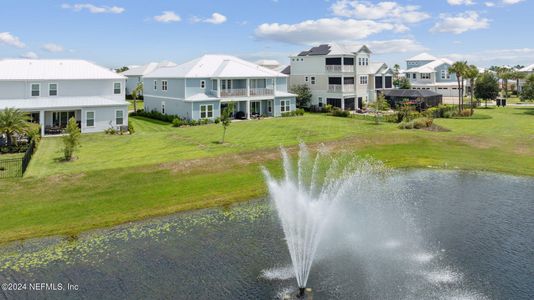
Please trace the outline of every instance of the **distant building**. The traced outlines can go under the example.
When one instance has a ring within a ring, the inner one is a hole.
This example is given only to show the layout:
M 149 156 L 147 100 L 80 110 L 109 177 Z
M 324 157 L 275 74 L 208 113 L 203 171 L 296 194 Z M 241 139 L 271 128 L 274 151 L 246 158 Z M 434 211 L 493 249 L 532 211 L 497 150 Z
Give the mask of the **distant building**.
M 134 67 L 120 74 L 127 77 L 126 86 L 126 95 L 131 95 L 132 92 L 142 80 L 144 76 L 154 71 L 159 68 L 176 66 L 175 62 L 165 61 L 159 62 L 161 63 L 152 62 L 145 65 L 141 66 Z
M 354 110 L 358 108 L 362 108 L 365 102 L 376 100 L 376 91 L 380 89 L 391 89 L 393 73 L 384 63 L 372 63 L 371 58 L 372 53 L 367 46 L 351 47 L 332 43 L 317 46 L 290 57 L 291 66 L 281 72 L 290 73 L 290 86 L 306 84 L 312 92 L 312 99 L 311 104 L 321 107 L 326 104 L 346 110 Z
M 407 69 L 404 71 L 405 77 L 409 79 L 413 90 L 414 89 L 425 90 L 430 90 L 440 94 L 446 97 L 458 97 L 458 87 L 456 74 L 452 73 L 449 73 L 448 69 L 452 66 L 453 62 L 451 60 L 444 58 L 437 58 L 427 53 L 423 53 L 406 60 Z
M 525 74 L 527 76 L 534 74 L 534 64 L 533 64 L 519 70 L 519 72 L 521 72 Z M 524 85 L 526 81 L 526 78 L 519 81 L 518 90 L 518 92 L 521 92 Z
M 8 59 L 0 61 L 0 110 L 7 108 L 15 108 L 30 113 L 31 121 L 41 125 L 41 135 L 62 134 L 70 118 L 75 118 L 82 133 L 103 131 L 111 127 L 124 126 L 128 124 L 128 104 L 125 100 L 125 77 L 110 70 L 87 61 L 81 60 Z
M 288 67 L 287 65 L 283 65 L 281 64 L 276 60 L 261 60 L 254 62 L 258 65 L 272 70 L 277 72 L 281 72 Z

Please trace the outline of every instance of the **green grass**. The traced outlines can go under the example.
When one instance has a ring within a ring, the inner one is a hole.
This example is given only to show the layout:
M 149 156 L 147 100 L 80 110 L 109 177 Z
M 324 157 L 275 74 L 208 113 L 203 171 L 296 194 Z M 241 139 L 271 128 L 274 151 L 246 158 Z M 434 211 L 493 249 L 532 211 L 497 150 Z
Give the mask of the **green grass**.
M 434 132 L 419 130 L 398 130 L 395 124 L 384 123 L 377 125 L 365 120 L 330 117 L 323 115 L 307 115 L 303 117 L 269 119 L 258 121 L 234 122 L 229 128 L 226 145 L 219 144 L 222 132 L 220 124 L 185 128 L 174 128 L 167 123 L 140 118 L 132 118 L 137 132 L 131 136 L 110 136 L 102 134 L 83 135 L 77 161 L 66 163 L 58 161 L 61 156 L 61 138 L 43 138 L 24 179 L 0 180 L 0 242 L 56 234 L 76 234 L 82 231 L 185 210 L 224 205 L 263 196 L 266 190 L 260 170 L 261 165 L 280 171 L 278 146 L 282 145 L 294 148 L 302 139 L 314 149 L 323 143 L 334 151 L 349 150 L 383 160 L 389 166 L 399 168 L 435 168 L 484 170 L 534 176 L 534 108 L 512 108 L 477 109 L 478 117 L 466 119 L 438 119 L 436 123 L 451 130 L 450 132 Z
M 141 100 L 137 100 L 136 106 L 137 104 L 137 109 L 139 109 L 143 108 L 144 102 Z M 130 103 L 129 106 L 128 110 L 130 111 L 134 111 L 134 106 L 133 102 L 135 101 L 131 100 L 126 100 Z

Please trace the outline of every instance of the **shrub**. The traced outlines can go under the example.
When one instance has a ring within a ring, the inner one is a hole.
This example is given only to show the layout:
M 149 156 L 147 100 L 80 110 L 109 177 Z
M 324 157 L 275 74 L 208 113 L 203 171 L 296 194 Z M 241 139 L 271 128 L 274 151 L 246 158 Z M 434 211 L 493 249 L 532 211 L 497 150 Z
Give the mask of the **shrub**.
M 401 129 L 417 129 L 428 128 L 432 126 L 433 124 L 433 119 L 429 118 L 426 118 L 422 117 L 424 118 L 419 118 L 409 121 L 400 123 L 398 127 Z
M 215 124 L 219 124 L 221 122 L 221 118 L 219 117 L 217 117 L 214 121 Z
M 173 118 L 172 125 L 174 127 L 180 127 L 185 124 L 184 123 L 180 118 L 175 118 L 174 120 Z
M 303 116 L 305 112 L 305 110 L 301 108 L 297 109 L 295 111 L 296 116 Z
M 336 109 L 332 111 L 332 116 L 341 117 L 350 117 L 350 112 L 348 111 L 342 110 L 340 109 Z
M 333 110 L 333 106 L 328 104 L 326 104 L 325 106 L 324 104 L 322 111 L 326 113 L 332 112 Z
M 461 111 L 458 115 L 458 116 L 463 117 L 468 117 L 472 116 L 472 112 L 471 109 L 465 109 Z
M 63 136 L 64 148 L 64 160 L 68 161 L 72 160 L 74 152 L 77 150 L 80 144 L 79 140 L 80 138 L 81 132 L 74 117 L 72 117 L 68 122 L 66 130 L 67 135 Z
M 281 116 L 284 117 L 292 117 L 296 116 L 296 115 L 295 111 L 288 111 L 290 112 L 285 112 L 281 113 Z
M 453 105 L 438 105 L 440 106 L 433 107 L 428 109 L 424 114 L 426 116 L 430 118 L 449 118 L 454 117 L 457 111 L 457 107 Z
M 128 121 L 128 130 L 130 134 L 131 134 L 135 133 L 135 129 L 132 122 L 129 119 Z

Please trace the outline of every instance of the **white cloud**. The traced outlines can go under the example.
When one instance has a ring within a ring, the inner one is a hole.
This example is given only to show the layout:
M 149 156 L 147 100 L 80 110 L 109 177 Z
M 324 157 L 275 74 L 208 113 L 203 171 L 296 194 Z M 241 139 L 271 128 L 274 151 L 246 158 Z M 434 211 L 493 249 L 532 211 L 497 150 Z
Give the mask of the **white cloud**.
M 488 7 L 494 7 L 496 4 L 493 2 L 485 2 L 485 6 Z
M 447 0 L 447 2 L 451 5 L 473 5 L 476 3 L 472 0 Z
M 368 41 L 360 43 L 367 45 L 373 53 L 378 54 L 400 53 L 413 52 L 421 52 L 429 50 L 414 39 L 394 39 L 393 40 L 373 41 Z
M 523 0 L 502 0 L 502 3 L 506 5 L 512 5 L 525 1 Z
M 445 55 L 454 60 L 466 60 L 471 63 L 475 63 L 479 64 L 490 65 L 513 64 L 514 65 L 520 63 L 529 63 L 534 60 L 534 48 L 513 48 L 509 49 L 499 49 L 485 50 L 476 52 L 468 53 L 456 53 Z
M 28 52 L 27 52 L 19 56 L 22 58 L 31 59 L 38 59 L 38 55 L 34 52 L 30 52 L 32 51 Z
M 158 15 L 153 17 L 155 21 L 164 23 L 177 22 L 181 21 L 181 17 L 180 16 L 175 14 L 175 12 L 171 11 L 165 11 L 160 15 Z
M 63 52 L 64 50 L 64 48 L 60 45 L 53 43 L 47 43 L 42 46 L 42 49 L 49 52 L 55 53 L 59 52 Z
M 227 17 L 219 13 L 216 12 L 212 14 L 210 18 L 205 18 L 205 19 L 197 17 L 192 17 L 191 20 L 194 23 L 204 22 L 207 23 L 216 24 L 216 25 L 224 23 L 227 21 Z
M 499 7 L 511 5 L 514 5 L 526 1 L 524 0 L 501 0 L 497 2 L 493 1 L 490 1 L 486 2 L 483 4 L 487 7 Z
M 415 5 L 409 5 L 403 6 L 395 2 L 389 1 L 374 3 L 366 1 L 343 0 L 339 0 L 330 7 L 334 15 L 342 17 L 349 17 L 358 19 L 373 20 L 384 20 L 388 21 L 392 20 L 396 22 L 407 23 L 417 23 L 430 18 L 429 14 L 420 10 L 420 7 Z
M 16 47 L 19 48 L 25 48 L 26 46 L 18 37 L 13 35 L 9 32 L 0 32 L 0 44 L 3 44 Z
M 124 12 L 126 8 L 115 6 L 97 6 L 92 4 L 86 3 L 80 3 L 78 4 L 62 4 L 61 8 L 65 9 L 69 9 L 77 12 L 79 11 L 86 10 L 94 14 L 100 14 L 104 13 L 111 14 L 120 14 Z
M 447 32 L 456 34 L 460 34 L 468 31 L 489 28 L 489 19 L 480 17 L 478 13 L 474 11 L 467 11 L 467 12 L 456 14 L 458 15 L 441 14 L 438 21 L 430 31 L 433 32 Z
M 385 31 L 404 32 L 409 29 L 401 24 L 396 24 L 366 20 L 341 19 L 337 18 L 324 18 L 316 20 L 309 20 L 294 24 L 265 23 L 257 27 L 255 31 L 256 37 L 295 44 L 312 44 L 336 40 L 341 42 L 348 41 L 354 41 L 366 38 L 371 35 Z

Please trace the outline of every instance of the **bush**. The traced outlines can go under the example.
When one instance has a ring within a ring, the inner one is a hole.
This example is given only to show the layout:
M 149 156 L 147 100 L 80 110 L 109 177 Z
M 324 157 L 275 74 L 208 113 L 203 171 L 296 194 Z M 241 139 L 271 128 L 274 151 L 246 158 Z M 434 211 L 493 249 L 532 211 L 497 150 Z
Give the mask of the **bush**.
M 460 117 L 471 117 L 472 115 L 472 111 L 469 109 L 465 109 L 461 111 L 458 115 Z
M 281 113 L 281 116 L 284 117 L 292 117 L 296 116 L 296 115 L 295 111 L 288 111 L 290 112 L 285 112 Z
M 341 117 L 350 117 L 350 112 L 348 111 L 343 110 L 339 109 L 334 109 L 332 112 L 332 116 Z
M 180 118 L 175 118 L 174 120 L 173 118 L 172 125 L 174 127 L 180 127 L 185 124 L 184 123 Z
M 219 117 L 217 117 L 214 121 L 215 124 L 219 124 L 221 122 L 221 118 Z
M 132 122 L 129 119 L 128 121 L 128 130 L 130 134 L 131 134 L 135 133 L 135 129 Z
M 303 116 L 305 112 L 305 110 L 301 108 L 297 109 L 295 111 L 296 116 Z
M 449 118 L 454 117 L 457 111 L 457 106 L 451 105 L 438 105 L 440 106 L 433 107 L 428 109 L 424 114 L 425 115 L 430 118 Z
M 333 110 L 333 106 L 328 104 L 326 104 L 325 106 L 324 104 L 322 111 L 326 113 L 332 112 Z
M 428 128 L 432 126 L 433 124 L 433 119 L 429 118 L 418 118 L 407 122 L 403 122 L 397 126 L 401 129 L 417 129 Z
M 117 134 L 117 130 L 112 127 L 109 128 L 104 131 L 105 133 L 106 134 L 113 135 Z

